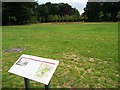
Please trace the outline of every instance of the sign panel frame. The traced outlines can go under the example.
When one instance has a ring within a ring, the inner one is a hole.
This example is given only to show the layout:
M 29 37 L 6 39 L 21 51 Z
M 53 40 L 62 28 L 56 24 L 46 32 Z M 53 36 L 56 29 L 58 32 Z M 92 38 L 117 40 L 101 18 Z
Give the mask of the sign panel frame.
M 23 77 L 26 78 L 42 83 L 46 85 L 48 85 L 57 67 L 59 63 L 59 62 L 58 60 L 54 60 L 40 57 L 34 56 L 23 54 L 19 57 L 19 58 L 14 64 L 8 71 L 9 72 Z

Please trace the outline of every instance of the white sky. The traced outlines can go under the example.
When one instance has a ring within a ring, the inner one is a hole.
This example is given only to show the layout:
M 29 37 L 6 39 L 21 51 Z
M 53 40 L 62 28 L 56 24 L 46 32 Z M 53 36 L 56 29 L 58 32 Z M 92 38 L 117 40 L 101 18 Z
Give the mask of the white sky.
M 67 3 L 73 7 L 74 8 L 78 9 L 81 15 L 84 11 L 83 9 L 86 7 L 86 4 L 88 0 L 35 0 L 37 1 L 41 4 L 45 3 L 44 4 L 47 2 L 56 3 Z

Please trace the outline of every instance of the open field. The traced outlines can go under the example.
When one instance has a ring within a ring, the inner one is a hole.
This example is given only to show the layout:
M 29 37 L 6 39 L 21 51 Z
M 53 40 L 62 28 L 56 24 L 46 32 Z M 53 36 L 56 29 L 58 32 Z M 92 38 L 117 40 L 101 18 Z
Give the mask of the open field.
M 51 24 L 35 24 L 31 25 L 15 26 L 3 26 L 2 30 L 3 34 L 3 41 L 2 45 L 3 51 L 2 49 L 3 56 L 2 60 L 3 62 L 2 66 L 3 70 L 3 87 L 6 88 L 22 88 L 24 87 L 24 83 L 23 78 L 9 73 L 7 72 L 21 54 L 26 54 L 38 56 L 42 57 L 47 58 L 55 59 L 60 61 L 60 63 L 51 81 L 51 88 L 99 88 L 97 87 L 104 88 L 114 88 L 118 87 L 118 76 L 119 78 L 118 71 L 118 24 L 116 23 L 76 23 L 58 24 L 55 23 Z M 11 48 L 24 48 L 24 50 L 20 52 L 5 52 L 5 50 L 7 50 Z M 37 82 L 31 81 L 31 87 L 37 88 L 41 88 L 45 86 Z

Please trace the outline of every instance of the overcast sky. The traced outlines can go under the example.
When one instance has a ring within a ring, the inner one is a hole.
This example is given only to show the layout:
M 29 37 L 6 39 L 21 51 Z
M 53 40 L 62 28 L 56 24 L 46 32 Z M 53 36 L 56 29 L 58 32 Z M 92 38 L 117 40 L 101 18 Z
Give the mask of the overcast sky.
M 75 8 L 79 10 L 80 14 L 81 14 L 85 11 L 82 9 L 84 9 L 86 5 L 88 0 L 35 0 L 37 1 L 41 4 L 45 3 L 44 4 L 47 2 L 56 3 L 66 3 L 70 4 L 73 8 Z

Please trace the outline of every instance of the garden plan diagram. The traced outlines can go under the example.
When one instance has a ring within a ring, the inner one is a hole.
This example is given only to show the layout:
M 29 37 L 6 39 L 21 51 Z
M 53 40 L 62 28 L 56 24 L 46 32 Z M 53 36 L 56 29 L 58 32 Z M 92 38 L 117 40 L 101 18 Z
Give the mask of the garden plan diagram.
M 52 79 L 53 74 L 55 71 L 59 63 L 59 61 L 50 59 L 43 58 L 29 55 L 22 54 L 24 55 L 21 55 L 20 57 L 14 64 L 10 69 L 8 72 L 24 77 L 38 82 L 48 85 L 50 81 L 51 77 Z

